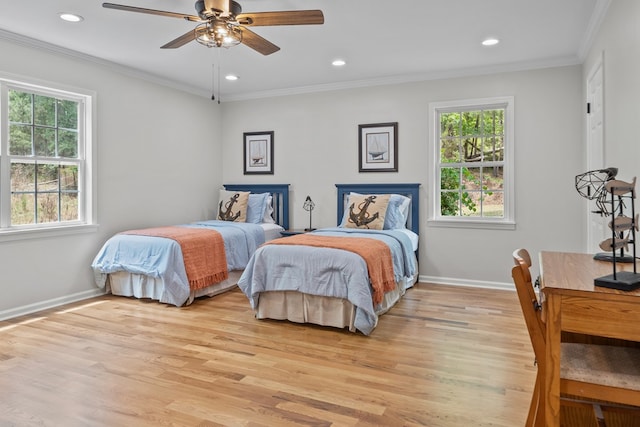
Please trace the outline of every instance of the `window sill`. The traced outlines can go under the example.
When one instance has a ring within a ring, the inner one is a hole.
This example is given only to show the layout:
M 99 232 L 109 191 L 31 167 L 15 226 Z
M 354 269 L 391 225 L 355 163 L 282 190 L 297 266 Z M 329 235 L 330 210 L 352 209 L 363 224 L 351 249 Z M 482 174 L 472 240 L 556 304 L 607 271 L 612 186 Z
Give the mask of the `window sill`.
M 513 221 L 506 220 L 496 221 L 492 221 L 477 219 L 466 218 L 464 219 L 433 219 L 427 220 L 427 225 L 433 227 L 455 228 L 478 229 L 509 230 L 515 230 L 517 224 Z
M 81 225 L 55 226 L 33 229 L 13 229 L 0 231 L 0 243 L 10 241 L 47 238 L 49 237 L 66 236 L 77 234 L 92 233 L 97 231 L 99 227 L 97 224 L 83 224 Z

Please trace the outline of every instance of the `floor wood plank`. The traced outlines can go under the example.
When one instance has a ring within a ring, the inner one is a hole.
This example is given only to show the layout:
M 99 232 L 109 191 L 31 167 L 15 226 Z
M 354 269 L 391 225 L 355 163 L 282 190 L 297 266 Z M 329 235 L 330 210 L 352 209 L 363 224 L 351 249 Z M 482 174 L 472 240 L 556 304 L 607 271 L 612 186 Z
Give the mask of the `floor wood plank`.
M 255 319 L 243 294 L 238 289 L 212 298 L 199 299 L 189 307 L 178 308 L 149 301 L 106 296 L 0 323 L 0 426 L 318 426 L 481 426 L 510 427 L 524 425 L 536 371 L 533 354 L 515 292 L 418 283 L 381 321 L 370 337 L 341 330 L 286 322 Z

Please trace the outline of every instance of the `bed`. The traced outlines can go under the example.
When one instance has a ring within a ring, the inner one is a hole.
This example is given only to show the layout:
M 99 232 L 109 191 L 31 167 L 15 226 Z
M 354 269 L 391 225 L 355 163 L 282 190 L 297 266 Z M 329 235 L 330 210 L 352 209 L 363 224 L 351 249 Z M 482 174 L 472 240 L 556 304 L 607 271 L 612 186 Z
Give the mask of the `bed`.
M 234 288 L 243 270 L 256 249 L 264 242 L 281 237 L 280 232 L 289 227 L 289 184 L 225 184 L 221 191 L 216 218 L 241 211 L 232 207 L 238 196 L 242 195 L 244 203 L 242 218 L 236 218 L 237 222 L 217 220 L 200 221 L 176 226 L 124 231 L 113 236 L 105 242 L 91 264 L 97 286 L 114 295 L 150 299 L 177 306 L 189 305 L 198 297 L 213 296 Z M 223 200 L 227 195 L 232 202 Z
M 393 307 L 417 280 L 418 275 L 417 260 L 419 220 L 419 184 L 337 184 L 337 227 L 325 228 L 301 235 L 280 238 L 265 244 L 255 252 L 238 281 L 238 286 L 247 297 L 257 319 L 273 319 L 341 328 L 369 335 L 377 325 L 379 317 Z M 394 215 L 385 215 L 383 230 L 365 229 L 376 215 L 368 215 L 363 223 L 346 226 L 350 219 L 365 218 L 363 206 L 369 203 L 387 203 L 387 214 L 393 208 Z M 377 259 L 388 268 L 391 262 L 393 285 L 381 289 L 373 284 L 380 271 L 374 273 L 366 258 Z M 373 253 L 362 254 L 341 248 L 342 242 L 352 239 L 348 246 L 370 248 Z M 392 260 L 383 262 L 386 256 Z

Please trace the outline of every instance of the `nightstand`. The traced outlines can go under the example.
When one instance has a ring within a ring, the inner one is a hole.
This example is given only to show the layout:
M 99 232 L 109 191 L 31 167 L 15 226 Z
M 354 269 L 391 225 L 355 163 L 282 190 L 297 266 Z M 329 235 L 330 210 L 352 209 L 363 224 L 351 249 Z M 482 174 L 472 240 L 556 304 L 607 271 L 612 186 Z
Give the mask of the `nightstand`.
M 305 231 L 304 229 L 290 229 L 282 231 L 279 233 L 284 237 L 307 233 L 309 231 Z

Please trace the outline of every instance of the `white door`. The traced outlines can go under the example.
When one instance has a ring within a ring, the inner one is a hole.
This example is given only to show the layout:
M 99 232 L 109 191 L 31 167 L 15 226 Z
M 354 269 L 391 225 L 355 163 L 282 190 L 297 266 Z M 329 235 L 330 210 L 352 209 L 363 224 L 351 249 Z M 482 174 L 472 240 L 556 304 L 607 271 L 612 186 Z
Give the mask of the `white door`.
M 593 67 L 587 78 L 586 87 L 588 108 L 587 123 L 587 145 L 586 149 L 587 155 L 587 171 L 605 168 L 612 165 L 605 165 L 604 152 L 604 135 L 603 66 L 602 55 L 597 63 Z M 589 201 L 587 205 L 588 210 L 587 225 L 587 252 L 598 252 L 600 242 L 610 236 L 610 231 L 607 225 L 611 217 L 603 217 L 598 214 L 591 212 L 596 210 L 595 201 Z

